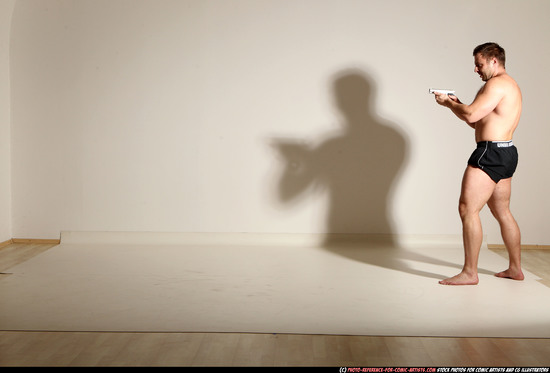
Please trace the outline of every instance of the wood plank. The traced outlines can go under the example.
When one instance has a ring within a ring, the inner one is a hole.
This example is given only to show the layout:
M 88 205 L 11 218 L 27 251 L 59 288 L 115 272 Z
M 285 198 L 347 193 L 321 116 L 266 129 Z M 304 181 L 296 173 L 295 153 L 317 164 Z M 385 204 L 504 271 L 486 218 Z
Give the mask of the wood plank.
M 522 250 L 550 250 L 550 245 L 527 244 L 522 244 L 521 246 Z M 501 244 L 489 244 L 487 245 L 489 249 L 506 249 L 505 245 Z
M 2 248 L 7 246 L 13 244 L 13 240 L 11 239 L 3 242 L 0 242 L 0 249 L 2 249 Z
M 399 337 L 383 337 L 383 340 L 389 350 L 392 360 L 392 365 L 397 367 L 402 366 L 434 366 L 434 363 L 424 345 L 421 338 L 414 338 L 397 336 Z
M 12 241 L 13 243 L 22 244 L 59 244 L 61 240 L 57 239 L 33 239 L 17 238 L 13 238 Z
M 207 366 L 212 367 L 231 366 L 234 357 L 236 353 L 239 339 L 239 334 L 227 333 L 207 333 L 204 336 L 199 347 L 192 364 L 194 366 Z
M 240 366 L 244 367 L 257 366 L 271 366 L 275 364 L 276 338 L 277 338 L 275 334 L 240 334 L 240 335 L 232 362 L 232 365 L 237 367 Z
M 44 252 L 57 245 L 55 244 L 23 244 L 13 243 L 0 249 L 0 272 L 7 272 L 10 268 L 14 266 L 22 263 Z
M 368 336 L 364 337 L 360 336 L 347 336 L 346 340 L 350 347 L 354 366 L 393 366 L 393 361 L 388 346 L 382 337 Z

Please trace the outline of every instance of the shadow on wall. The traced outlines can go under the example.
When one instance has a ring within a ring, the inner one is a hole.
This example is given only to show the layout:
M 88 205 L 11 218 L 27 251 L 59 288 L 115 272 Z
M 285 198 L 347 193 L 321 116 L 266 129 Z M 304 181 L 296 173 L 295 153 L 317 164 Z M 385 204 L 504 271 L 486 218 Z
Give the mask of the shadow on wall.
M 398 177 L 404 166 L 407 154 L 408 141 L 395 124 L 386 122 L 376 116 L 374 105 L 374 85 L 370 77 L 360 70 L 346 70 L 336 75 L 332 81 L 334 103 L 341 116 L 341 128 L 333 133 L 326 134 L 313 145 L 305 141 L 282 139 L 276 140 L 274 145 L 284 160 L 282 173 L 279 180 L 278 197 L 281 202 L 290 204 L 312 193 L 324 193 L 328 199 L 328 208 L 326 226 L 326 233 L 363 234 L 367 233 L 384 234 L 396 233 L 391 212 L 391 202 Z
M 320 193 L 328 199 L 328 208 L 325 232 L 337 237 L 338 242 L 332 242 L 331 235 L 325 240 L 324 249 L 357 261 L 425 277 L 442 279 L 446 276 L 412 269 L 407 262 L 414 261 L 460 268 L 460 265 L 400 249 L 392 235 L 397 233 L 391 211 L 396 185 L 408 159 L 409 141 L 396 125 L 377 117 L 375 107 L 375 84 L 367 74 L 360 70 L 346 70 L 335 75 L 332 81 L 334 104 L 341 114 L 342 128 L 334 133 L 324 135 L 319 141 L 284 139 L 275 140 L 272 144 L 283 160 L 277 193 L 280 201 L 285 204 L 296 204 L 302 199 Z M 365 246 L 365 242 L 353 242 L 343 245 L 338 234 L 369 234 L 382 235 L 382 241 L 375 240 L 374 245 Z

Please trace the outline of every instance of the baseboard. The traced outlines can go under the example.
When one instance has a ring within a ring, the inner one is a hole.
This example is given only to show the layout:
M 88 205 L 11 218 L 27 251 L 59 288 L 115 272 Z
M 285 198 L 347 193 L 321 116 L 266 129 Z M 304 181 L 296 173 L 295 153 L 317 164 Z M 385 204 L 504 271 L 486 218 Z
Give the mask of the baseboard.
M 15 243 L 34 244 L 59 244 L 61 240 L 57 239 L 29 239 L 13 238 L 10 243 Z
M 7 246 L 11 245 L 13 242 L 13 240 L 12 239 L 2 242 L 0 242 L 0 249 Z
M 550 245 L 546 245 L 528 244 L 522 244 L 522 250 L 550 250 Z M 505 245 L 501 244 L 488 244 L 488 248 L 491 249 L 506 249 Z

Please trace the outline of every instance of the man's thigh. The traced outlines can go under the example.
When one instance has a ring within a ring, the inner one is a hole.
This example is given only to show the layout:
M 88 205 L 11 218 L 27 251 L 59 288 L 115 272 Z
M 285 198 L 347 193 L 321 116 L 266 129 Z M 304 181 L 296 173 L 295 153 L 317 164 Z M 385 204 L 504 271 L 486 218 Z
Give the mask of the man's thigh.
M 497 185 L 485 172 L 478 168 L 471 166 L 467 166 L 463 177 L 460 201 L 461 204 L 467 206 L 469 210 L 481 210 L 485 204 L 489 201 Z
M 488 204 L 492 211 L 498 213 L 507 211 L 509 208 L 511 192 L 511 184 L 512 178 L 500 180 L 496 186 L 494 191 L 491 197 L 488 202 Z

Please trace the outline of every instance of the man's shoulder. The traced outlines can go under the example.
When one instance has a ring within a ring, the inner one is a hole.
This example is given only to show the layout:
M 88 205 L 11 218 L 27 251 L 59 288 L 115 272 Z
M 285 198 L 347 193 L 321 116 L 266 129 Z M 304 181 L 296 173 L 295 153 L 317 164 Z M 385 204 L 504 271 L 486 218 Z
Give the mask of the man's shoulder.
M 517 83 L 510 75 L 506 74 L 502 74 L 504 75 L 499 75 L 491 79 L 486 83 L 490 83 L 496 85 L 510 85 L 517 86 Z
M 518 86 L 516 82 L 513 78 L 506 74 L 507 75 L 500 75 L 492 78 L 486 82 L 485 87 L 488 90 L 499 90 L 508 91 L 518 89 Z

